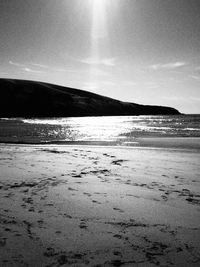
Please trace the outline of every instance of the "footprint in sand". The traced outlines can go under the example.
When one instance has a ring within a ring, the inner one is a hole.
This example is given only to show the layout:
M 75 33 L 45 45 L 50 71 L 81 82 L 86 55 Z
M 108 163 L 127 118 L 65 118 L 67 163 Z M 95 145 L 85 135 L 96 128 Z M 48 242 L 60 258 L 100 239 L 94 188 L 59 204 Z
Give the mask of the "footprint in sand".
M 7 209 L 2 210 L 5 212 L 9 212 L 11 210 Z
M 85 222 L 81 222 L 79 226 L 81 229 L 87 229 L 88 227 Z
M 200 200 L 199 199 L 195 199 L 191 197 L 187 197 L 189 198 L 186 198 L 186 202 L 187 201 L 192 204 L 195 205 L 200 205 Z
M 103 156 L 109 157 L 112 158 L 117 158 L 115 156 L 107 154 L 108 153 L 104 153 Z
M 167 201 L 168 199 L 168 197 L 164 195 L 161 196 L 164 201 Z
M 164 192 L 166 190 L 164 189 L 160 188 L 157 190 Z
M 85 192 L 83 194 L 88 196 L 89 197 L 93 196 L 89 193 Z
M 118 234 L 114 234 L 116 235 L 113 235 L 113 237 L 120 239 L 122 239 L 122 235 Z
M 52 257 L 56 255 L 58 255 L 58 253 L 56 253 L 54 248 L 48 247 L 44 253 L 43 255 L 47 257 Z
M 71 191 L 77 191 L 79 190 L 69 187 L 68 186 L 68 190 Z
M 49 203 L 45 204 L 45 206 L 48 206 L 51 207 L 55 205 L 52 203 Z
M 117 250 L 113 251 L 113 255 L 118 256 L 122 256 L 122 253 L 119 251 L 115 251 Z
M 43 210 L 39 210 L 38 213 L 43 213 L 44 211 Z
M 1 237 L 0 240 L 0 247 L 4 247 L 6 244 L 6 242 L 7 238 Z
M 114 207 L 113 210 L 115 210 L 121 213 L 124 213 L 124 211 L 119 208 Z
M 115 160 L 110 163 L 116 165 L 117 165 L 121 166 L 121 162 L 122 163 L 126 160 L 124 160 L 118 159 L 120 160 Z
M 77 175 L 72 175 L 73 178 L 81 178 L 83 177 L 79 174 Z
M 92 202 L 97 204 L 101 204 L 102 203 L 95 200 L 92 200 Z
M 29 204 L 33 204 L 33 199 L 30 197 L 26 198 L 23 198 L 23 200 L 24 202 Z
M 64 213 L 63 216 L 69 219 L 72 219 L 72 216 L 68 214 Z
M 28 211 L 31 212 L 35 212 L 35 211 L 34 207 L 30 207 Z

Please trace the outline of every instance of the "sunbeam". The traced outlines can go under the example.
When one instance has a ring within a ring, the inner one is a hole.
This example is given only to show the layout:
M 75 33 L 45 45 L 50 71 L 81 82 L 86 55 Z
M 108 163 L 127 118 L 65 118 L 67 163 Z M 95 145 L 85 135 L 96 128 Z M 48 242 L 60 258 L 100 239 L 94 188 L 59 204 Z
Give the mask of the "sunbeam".
M 97 88 L 98 86 L 98 76 L 96 71 L 97 69 L 97 65 L 99 66 L 103 64 L 107 58 L 111 58 L 112 56 L 110 51 L 109 32 L 108 15 L 110 16 L 114 13 L 114 8 L 115 4 L 116 6 L 117 0 L 113 1 L 114 0 L 89 0 L 89 4 L 91 9 L 91 45 L 90 60 L 91 64 L 90 71 L 90 81 L 94 83 L 95 81 Z M 91 63 L 96 63 L 94 64 Z
M 106 38 L 108 33 L 108 27 L 106 23 L 106 0 L 91 0 L 92 12 L 92 24 L 91 37 L 93 41 L 103 38 Z

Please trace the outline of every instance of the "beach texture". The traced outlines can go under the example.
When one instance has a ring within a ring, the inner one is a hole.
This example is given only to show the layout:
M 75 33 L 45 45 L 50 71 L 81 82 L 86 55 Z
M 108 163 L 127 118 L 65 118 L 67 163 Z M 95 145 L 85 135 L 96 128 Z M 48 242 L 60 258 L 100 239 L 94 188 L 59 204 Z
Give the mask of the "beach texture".
M 35 146 L 25 145 L 1 145 L 0 146 L 0 266 L 129 266 L 200 266 L 200 155 L 198 151 L 160 148 L 73 146 L 39 145 Z

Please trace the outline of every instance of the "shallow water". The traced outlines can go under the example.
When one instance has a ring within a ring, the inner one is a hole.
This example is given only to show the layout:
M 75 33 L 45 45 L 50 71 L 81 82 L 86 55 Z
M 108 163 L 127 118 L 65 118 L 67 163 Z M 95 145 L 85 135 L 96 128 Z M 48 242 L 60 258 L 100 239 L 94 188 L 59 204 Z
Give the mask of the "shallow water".
M 99 142 L 123 144 L 126 143 L 135 143 L 136 138 L 143 137 L 200 137 L 200 115 L 183 115 L 179 116 L 127 116 L 105 117 L 88 117 L 66 118 L 41 118 L 43 119 L 6 118 L 0 119 L 0 142 L 43 143 L 54 142 L 59 143 L 68 142 L 72 143 L 77 142 Z

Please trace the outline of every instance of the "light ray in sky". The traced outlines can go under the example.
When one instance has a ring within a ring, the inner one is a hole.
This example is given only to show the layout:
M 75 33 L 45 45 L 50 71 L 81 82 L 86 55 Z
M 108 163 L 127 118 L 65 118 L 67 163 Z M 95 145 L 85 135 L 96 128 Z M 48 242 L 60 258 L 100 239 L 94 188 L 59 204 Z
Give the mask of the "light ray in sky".
M 91 36 L 91 60 L 95 62 L 100 62 L 101 60 L 102 54 L 105 47 L 105 43 L 108 42 L 108 27 L 106 19 L 106 0 L 90 0 L 92 15 Z M 90 78 L 91 82 L 94 82 L 94 76 L 96 80 L 98 78 L 96 74 L 96 68 L 94 69 L 91 63 L 90 70 Z M 95 85 L 98 86 L 98 85 L 99 84 Z
M 100 65 L 101 65 L 102 62 L 106 61 L 107 56 L 109 59 L 112 55 L 110 54 L 109 35 L 108 15 L 111 16 L 114 11 L 114 6 L 116 5 L 117 1 L 118 0 L 115 0 L 115 5 L 113 1 L 114 0 L 89 0 L 89 4 L 91 7 L 91 24 L 92 22 L 91 29 L 91 47 L 90 62 L 95 62 Z M 94 82 L 94 77 L 96 77 L 97 79 L 96 70 L 97 69 L 92 66 L 94 64 L 91 64 L 90 77 L 91 82 Z M 96 80 L 96 83 L 98 83 L 98 80 Z
M 108 27 L 106 23 L 106 0 L 91 0 L 92 14 L 92 26 L 91 35 L 92 41 L 97 42 L 97 40 L 102 38 L 106 38 L 108 33 Z

